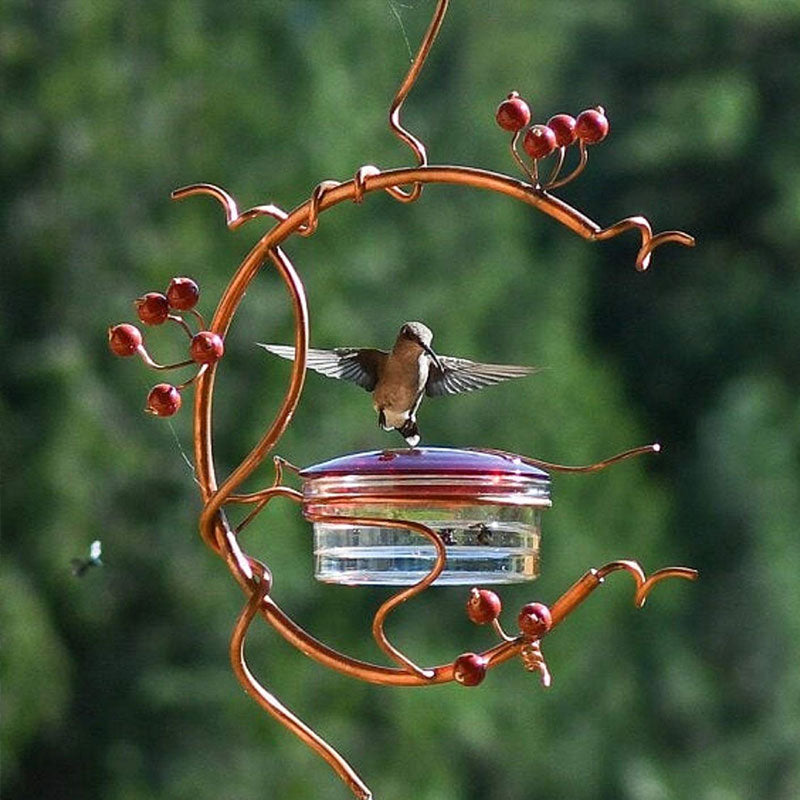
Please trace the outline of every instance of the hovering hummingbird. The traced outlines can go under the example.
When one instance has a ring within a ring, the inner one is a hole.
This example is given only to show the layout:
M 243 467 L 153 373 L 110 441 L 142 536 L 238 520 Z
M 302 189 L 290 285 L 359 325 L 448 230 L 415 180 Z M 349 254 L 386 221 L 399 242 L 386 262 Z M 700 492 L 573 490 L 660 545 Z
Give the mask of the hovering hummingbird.
M 379 426 L 386 431 L 397 430 L 413 448 L 421 441 L 416 415 L 424 396 L 452 395 L 475 390 L 507 380 L 531 374 L 536 369 L 526 366 L 490 364 L 436 354 L 431 347 L 433 332 L 421 322 L 406 322 L 400 329 L 391 352 L 368 348 L 336 348 L 332 350 L 308 349 L 307 367 L 328 377 L 352 381 L 372 393 Z M 285 359 L 294 360 L 295 347 L 258 343 L 261 347 Z
M 71 559 L 71 563 L 72 574 L 77 577 L 82 577 L 89 568 L 96 566 L 103 566 L 101 559 L 101 550 L 102 548 L 100 540 L 96 540 L 91 543 L 88 558 L 83 559 L 75 558 Z

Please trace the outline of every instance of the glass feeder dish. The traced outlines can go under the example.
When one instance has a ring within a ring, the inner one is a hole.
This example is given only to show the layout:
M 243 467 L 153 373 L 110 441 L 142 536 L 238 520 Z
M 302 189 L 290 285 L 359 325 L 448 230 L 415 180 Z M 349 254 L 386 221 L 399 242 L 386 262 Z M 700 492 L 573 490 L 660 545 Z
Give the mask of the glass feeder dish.
M 314 526 L 315 577 L 320 581 L 348 585 L 412 585 L 426 576 L 436 564 L 436 547 L 419 531 L 359 523 L 359 517 L 421 523 L 439 534 L 447 550 L 446 565 L 434 584 L 497 584 L 531 580 L 538 575 L 542 510 L 551 506 L 549 474 L 511 455 L 445 448 L 420 448 L 360 453 L 337 458 L 299 471 L 303 482 L 303 514 Z

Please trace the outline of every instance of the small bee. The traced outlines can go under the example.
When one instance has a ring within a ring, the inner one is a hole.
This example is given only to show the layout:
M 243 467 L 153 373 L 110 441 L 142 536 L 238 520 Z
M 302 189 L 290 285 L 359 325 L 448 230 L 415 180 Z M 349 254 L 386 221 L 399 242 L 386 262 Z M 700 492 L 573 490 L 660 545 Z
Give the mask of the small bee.
M 84 559 L 74 558 L 70 561 L 73 576 L 82 577 L 89 568 L 96 566 L 103 566 L 101 559 L 101 544 L 100 540 L 96 540 L 91 543 L 88 558 Z
M 454 541 L 453 537 L 455 532 L 453 528 L 444 528 L 439 531 L 440 537 L 445 545 L 454 545 Z
M 467 530 L 476 531 L 476 540 L 478 544 L 485 546 L 491 543 L 493 535 L 493 533 L 487 525 L 483 523 L 476 523 L 469 526 Z

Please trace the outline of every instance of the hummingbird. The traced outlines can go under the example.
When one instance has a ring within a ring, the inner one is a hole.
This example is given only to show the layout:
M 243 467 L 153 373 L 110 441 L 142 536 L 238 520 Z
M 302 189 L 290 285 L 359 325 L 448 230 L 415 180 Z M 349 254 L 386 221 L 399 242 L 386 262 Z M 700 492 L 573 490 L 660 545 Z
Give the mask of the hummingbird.
M 534 367 L 481 363 L 462 358 L 437 355 L 432 348 L 433 332 L 422 322 L 406 322 L 401 327 L 391 351 L 349 347 L 326 350 L 308 348 L 307 367 L 328 377 L 350 381 L 372 393 L 374 408 L 378 416 L 378 425 L 385 431 L 397 430 L 412 448 L 418 446 L 421 434 L 415 417 L 424 396 L 454 395 L 483 388 L 509 379 L 526 376 L 534 372 Z M 258 343 L 261 347 L 285 359 L 294 360 L 295 348 L 291 346 Z

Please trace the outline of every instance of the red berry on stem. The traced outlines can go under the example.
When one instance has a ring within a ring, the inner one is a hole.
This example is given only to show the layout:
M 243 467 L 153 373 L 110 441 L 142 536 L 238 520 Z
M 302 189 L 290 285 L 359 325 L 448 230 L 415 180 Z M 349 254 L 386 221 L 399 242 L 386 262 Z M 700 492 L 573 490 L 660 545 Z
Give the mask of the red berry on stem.
M 550 611 L 548 607 L 541 603 L 535 602 L 524 605 L 518 616 L 518 624 L 521 631 L 524 635 L 533 638 L 539 638 L 550 630 L 552 623 L 552 619 Z
M 602 108 L 584 110 L 579 115 L 576 122 L 576 131 L 578 138 L 582 140 L 585 144 L 592 144 L 600 142 L 606 137 L 609 131 L 609 123 Z
M 175 277 L 171 281 L 167 289 L 166 296 L 171 307 L 180 310 L 191 310 L 197 303 L 200 295 L 199 288 L 196 282 L 190 278 L 186 277 Z
M 554 133 L 556 138 L 556 142 L 559 147 L 566 147 L 572 144 L 577 138 L 576 129 L 576 122 L 575 118 L 567 114 L 557 114 L 548 120 L 547 125 Z
M 556 134 L 546 125 L 538 124 L 531 127 L 526 133 L 523 140 L 523 147 L 528 154 L 533 159 L 538 159 L 543 158 L 551 154 L 556 147 Z
M 218 335 L 210 331 L 201 331 L 192 338 L 190 346 L 190 356 L 196 363 L 203 364 L 210 364 L 214 363 L 220 359 L 224 352 L 224 346 L 222 338 Z
M 121 357 L 126 357 L 134 355 L 142 344 L 142 335 L 136 326 L 126 323 L 113 326 L 108 329 L 108 339 L 109 347 L 114 354 Z
M 135 303 L 139 319 L 144 323 L 150 325 L 159 325 L 165 322 L 169 314 L 169 305 L 166 295 L 155 292 L 149 292 L 136 300 Z
M 497 594 L 493 591 L 484 589 L 480 590 L 473 588 L 470 593 L 470 597 L 466 605 L 467 614 L 471 621 L 476 624 L 481 625 L 489 623 L 495 620 L 499 615 L 502 609 L 501 601 Z
M 147 402 L 147 410 L 155 415 L 163 417 L 172 416 L 180 409 L 182 401 L 179 390 L 173 385 L 165 383 L 160 383 L 153 387 L 148 395 Z
M 496 121 L 501 128 L 510 132 L 516 132 L 528 125 L 531 118 L 531 113 L 528 105 L 525 100 L 521 98 L 517 92 L 512 92 L 508 96 L 498 107 L 496 111 Z
M 488 662 L 485 657 L 472 653 L 464 653 L 457 658 L 454 663 L 454 679 L 459 683 L 465 686 L 474 686 L 480 684 L 485 678 Z

